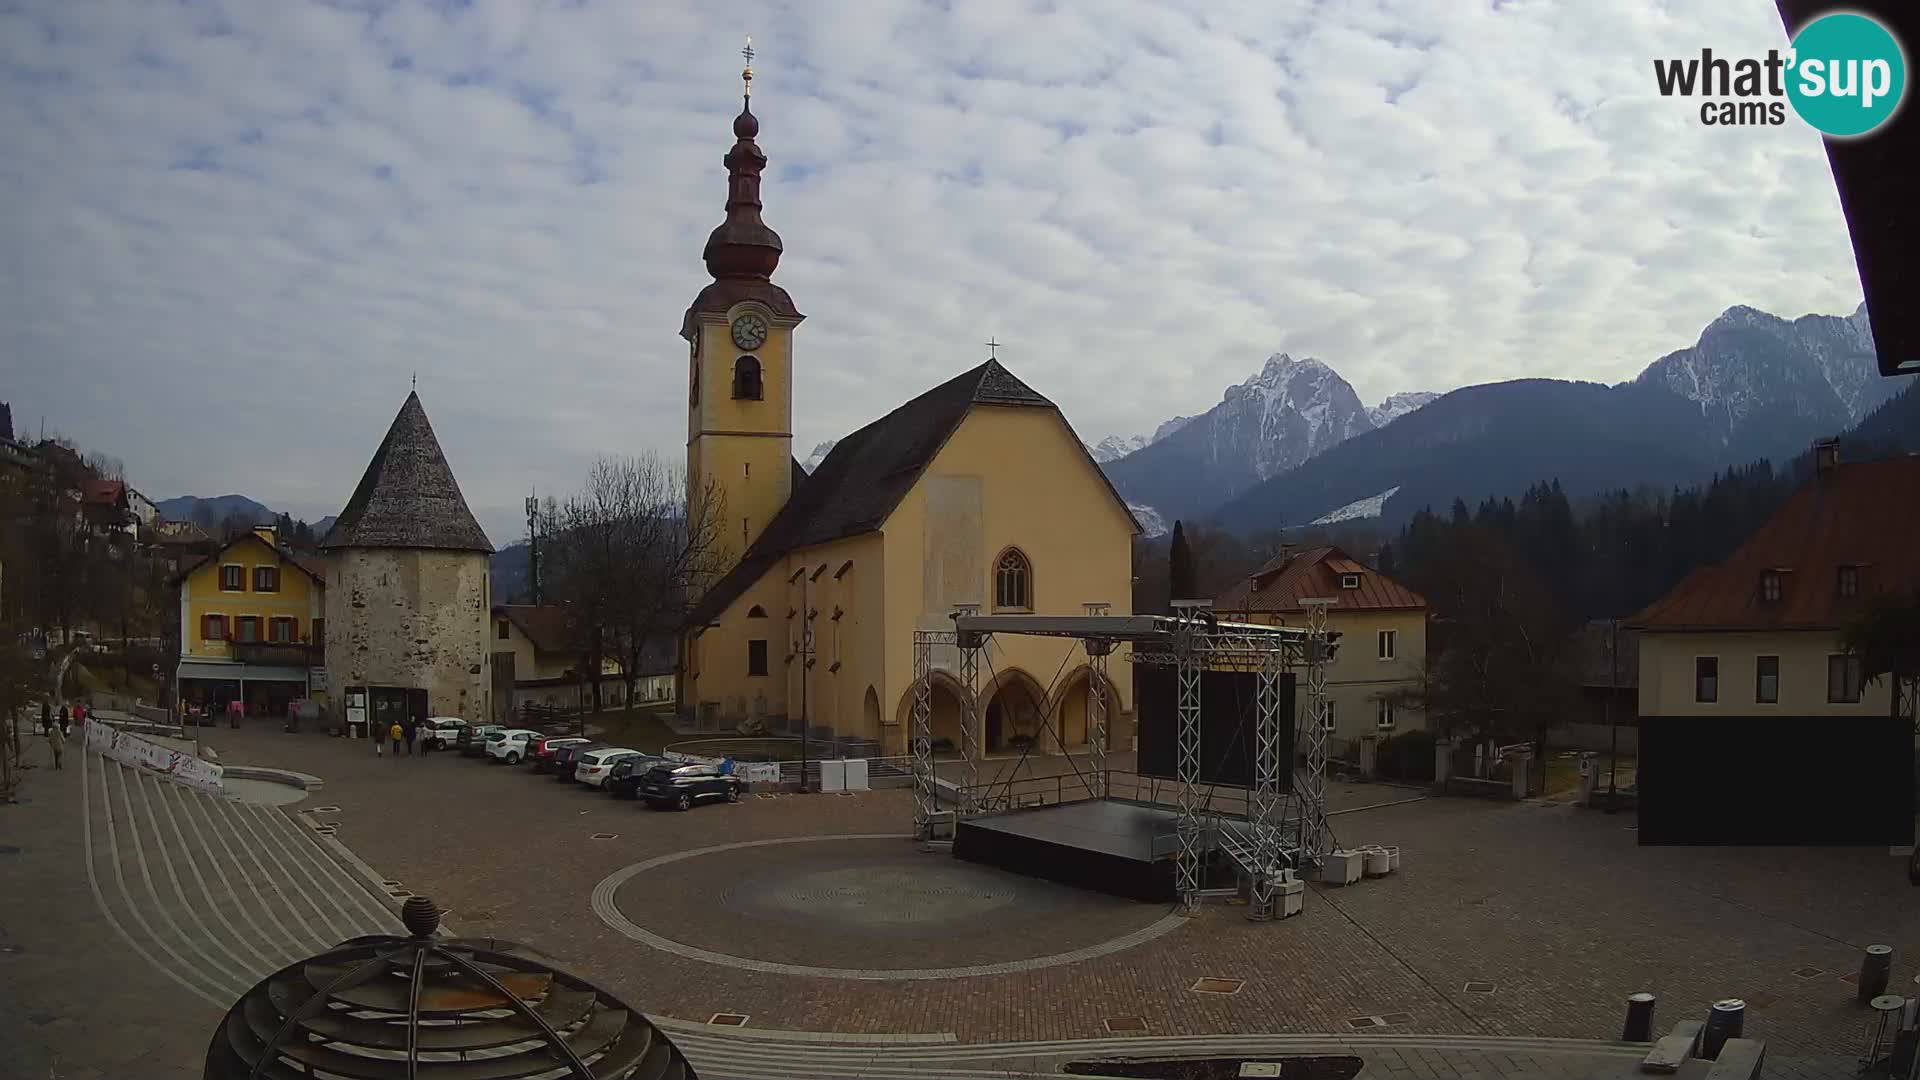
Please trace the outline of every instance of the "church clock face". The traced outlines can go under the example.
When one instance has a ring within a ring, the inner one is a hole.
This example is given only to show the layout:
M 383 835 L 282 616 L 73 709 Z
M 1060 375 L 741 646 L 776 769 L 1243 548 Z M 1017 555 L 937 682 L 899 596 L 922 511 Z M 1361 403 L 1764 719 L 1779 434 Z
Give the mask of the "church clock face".
M 768 335 L 768 325 L 762 317 L 753 313 L 746 313 L 734 320 L 731 326 L 731 335 L 733 343 L 742 350 L 755 350 L 765 343 Z

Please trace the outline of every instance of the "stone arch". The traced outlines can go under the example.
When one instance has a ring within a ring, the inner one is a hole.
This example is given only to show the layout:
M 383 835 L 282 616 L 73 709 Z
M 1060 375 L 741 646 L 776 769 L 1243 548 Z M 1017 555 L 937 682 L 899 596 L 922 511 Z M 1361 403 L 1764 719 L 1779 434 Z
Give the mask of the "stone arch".
M 930 718 L 930 733 L 936 745 L 936 753 L 959 753 L 962 746 L 962 725 L 967 712 L 966 703 L 969 697 L 960 682 L 949 673 L 936 669 L 929 674 L 932 687 L 932 714 Z M 914 688 L 911 684 L 896 707 L 896 721 L 900 725 L 907 752 L 912 752 L 914 695 Z M 952 749 L 945 751 L 938 749 L 941 740 L 946 740 Z M 877 711 L 877 694 L 874 705 Z
M 985 752 L 1003 752 L 1024 749 L 1027 745 L 1022 739 L 1034 739 L 1033 749 L 1045 752 L 1051 749 L 1052 740 L 1045 733 L 1048 700 L 1045 690 L 1031 674 L 1020 668 L 1010 668 L 996 673 L 989 686 L 984 689 L 980 699 L 986 704 L 982 714 L 981 744 Z
M 1090 664 L 1082 663 L 1064 676 L 1048 704 L 1047 714 L 1063 750 L 1069 751 L 1083 749 L 1089 744 L 1091 721 L 1088 706 L 1092 672 Z M 1103 694 L 1106 705 L 1106 723 L 1110 733 L 1117 719 L 1119 701 L 1109 672 Z
M 871 683 L 866 689 L 863 700 L 861 734 L 863 738 L 881 739 L 881 713 L 877 690 Z

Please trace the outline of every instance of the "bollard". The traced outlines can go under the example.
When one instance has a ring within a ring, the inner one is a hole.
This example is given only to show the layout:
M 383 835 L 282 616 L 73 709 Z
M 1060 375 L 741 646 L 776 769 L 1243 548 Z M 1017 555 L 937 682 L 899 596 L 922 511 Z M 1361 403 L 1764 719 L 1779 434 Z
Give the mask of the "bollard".
M 1889 982 L 1893 947 L 1885 945 L 1871 945 L 1866 948 L 1858 980 L 1857 1001 L 1864 1004 L 1886 993 Z
M 1627 1011 L 1622 1038 L 1626 1042 L 1653 1042 L 1653 1017 L 1656 1000 L 1655 995 L 1649 992 L 1636 992 L 1627 998 Z
M 1741 1037 L 1743 1033 L 1745 1005 L 1742 999 L 1730 998 L 1715 1002 L 1711 1010 L 1702 1035 L 1701 1058 L 1714 1061 L 1728 1039 Z

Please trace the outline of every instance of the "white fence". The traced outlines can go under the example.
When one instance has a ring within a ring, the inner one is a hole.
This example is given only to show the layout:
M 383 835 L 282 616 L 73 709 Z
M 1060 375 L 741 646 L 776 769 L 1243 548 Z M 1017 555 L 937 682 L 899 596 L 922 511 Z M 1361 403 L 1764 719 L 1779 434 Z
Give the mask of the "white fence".
M 118 730 L 103 722 L 90 718 L 85 723 L 86 744 L 89 750 L 128 765 L 142 767 L 170 776 L 188 785 L 213 794 L 222 794 L 224 790 L 223 771 L 220 766 L 201 760 L 191 753 L 174 750 L 136 735 Z

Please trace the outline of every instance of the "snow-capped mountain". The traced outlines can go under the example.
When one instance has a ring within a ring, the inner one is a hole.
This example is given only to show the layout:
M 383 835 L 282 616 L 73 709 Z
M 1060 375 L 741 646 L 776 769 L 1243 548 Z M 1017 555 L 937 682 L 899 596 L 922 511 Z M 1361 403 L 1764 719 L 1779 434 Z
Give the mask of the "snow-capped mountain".
M 1532 484 L 1557 479 L 1571 497 L 1647 486 L 1657 490 L 1701 481 L 1716 470 L 1768 457 L 1779 467 L 1806 451 L 1812 439 L 1846 434 L 1878 407 L 1914 385 L 1913 378 L 1881 378 L 1863 310 L 1847 316 L 1810 315 L 1789 321 L 1746 307 L 1734 307 L 1705 327 L 1695 345 L 1655 360 L 1636 379 L 1615 386 L 1547 379 L 1514 380 L 1458 389 L 1378 430 L 1359 435 L 1288 473 L 1266 480 L 1205 516 L 1228 529 L 1252 530 L 1379 515 L 1392 527 L 1422 507 L 1444 508 L 1457 498 L 1517 497 Z
M 1096 443 L 1087 445 L 1087 449 L 1096 462 L 1104 464 L 1125 456 L 1149 445 L 1149 436 L 1141 435 L 1125 437 L 1110 435 Z
M 1209 510 L 1256 483 L 1294 467 L 1354 435 L 1376 428 L 1375 412 L 1390 419 L 1423 405 L 1431 395 L 1398 394 L 1372 411 L 1363 404 L 1351 385 L 1324 361 L 1279 353 L 1269 356 L 1257 374 L 1226 389 L 1219 404 L 1198 417 L 1177 417 L 1162 425 L 1145 446 L 1103 465 L 1109 476 L 1128 501 L 1169 521 Z
M 1768 455 L 1781 445 L 1798 445 L 1823 433 L 1832 434 L 1857 422 L 1904 387 L 1905 380 L 1885 379 L 1878 374 L 1873 343 L 1863 305 L 1849 316 L 1808 315 L 1791 321 L 1744 306 L 1731 307 L 1704 329 L 1695 345 L 1655 360 L 1634 382 L 1661 386 L 1696 404 L 1710 438 L 1732 461 Z
M 1160 441 L 1189 422 L 1194 418 L 1177 416 L 1158 426 L 1152 435 L 1137 435 L 1129 437 L 1108 436 L 1097 443 L 1088 445 L 1088 450 L 1097 463 L 1106 464 Z
M 837 443 L 838 439 L 830 439 L 818 444 L 806 458 L 801 461 L 801 468 L 809 474 L 816 470 L 820 464 Z
M 1383 427 L 1399 417 L 1418 409 L 1441 396 L 1439 392 L 1414 391 L 1391 394 L 1378 405 L 1369 407 L 1368 414 L 1374 428 Z

